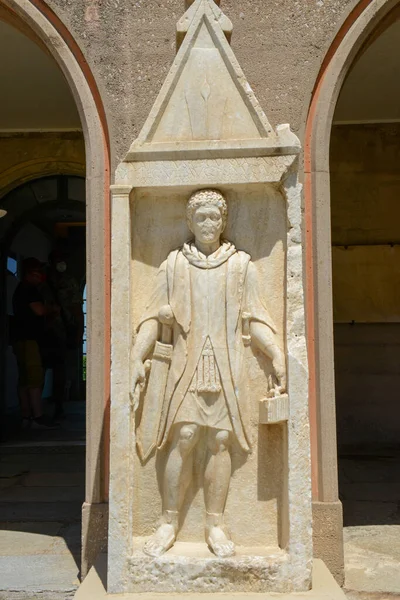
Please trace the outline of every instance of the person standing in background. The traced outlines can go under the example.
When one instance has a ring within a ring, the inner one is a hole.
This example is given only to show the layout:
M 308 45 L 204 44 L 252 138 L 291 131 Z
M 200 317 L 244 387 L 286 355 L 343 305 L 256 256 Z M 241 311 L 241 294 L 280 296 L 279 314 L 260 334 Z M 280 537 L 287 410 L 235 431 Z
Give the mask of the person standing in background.
M 34 429 L 50 429 L 52 425 L 43 414 L 42 391 L 44 383 L 44 368 L 41 353 L 41 345 L 45 329 L 45 319 L 59 314 L 60 308 L 54 304 L 46 306 L 39 289 L 44 277 L 43 265 L 38 259 L 31 257 L 22 261 L 22 280 L 17 287 L 13 296 L 14 326 L 14 339 L 13 348 L 17 360 L 19 376 L 18 388 L 20 401 L 23 428 L 30 426 Z
M 59 318 L 55 319 L 50 327 L 53 334 L 53 342 L 55 347 L 51 354 L 53 358 L 53 371 L 55 411 L 54 415 L 56 419 L 64 416 L 63 404 L 73 383 L 78 379 L 79 369 L 79 360 L 82 344 L 84 325 L 84 317 L 82 308 L 83 300 L 78 282 L 69 269 L 68 254 L 61 248 L 56 248 L 49 256 L 49 268 L 46 286 L 56 304 L 60 306 Z M 74 395 L 78 396 L 79 392 Z

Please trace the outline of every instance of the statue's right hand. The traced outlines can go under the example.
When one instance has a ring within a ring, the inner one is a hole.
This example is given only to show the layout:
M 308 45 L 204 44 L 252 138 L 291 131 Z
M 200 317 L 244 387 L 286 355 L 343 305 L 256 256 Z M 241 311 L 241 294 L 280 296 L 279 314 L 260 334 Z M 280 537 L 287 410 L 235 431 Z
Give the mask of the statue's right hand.
M 146 374 L 145 367 L 144 363 L 140 360 L 136 360 L 133 362 L 132 371 L 132 393 L 135 393 L 136 386 L 141 384 L 144 383 Z
M 140 399 L 140 395 L 145 386 L 146 373 L 150 370 L 151 366 L 151 361 L 147 359 L 144 363 L 140 360 L 138 360 L 133 362 L 132 375 L 132 388 L 130 393 L 131 407 L 135 413 L 138 408 Z

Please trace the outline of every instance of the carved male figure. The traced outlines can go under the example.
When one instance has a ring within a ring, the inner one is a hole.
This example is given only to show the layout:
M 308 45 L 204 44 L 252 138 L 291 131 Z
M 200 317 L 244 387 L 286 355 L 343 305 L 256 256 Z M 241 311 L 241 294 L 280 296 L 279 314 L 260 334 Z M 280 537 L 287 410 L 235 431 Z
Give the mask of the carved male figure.
M 231 476 L 231 446 L 235 440 L 245 452 L 249 451 L 249 438 L 246 423 L 246 404 L 241 394 L 244 343 L 250 341 L 271 359 L 281 392 L 285 389 L 285 359 L 276 339 L 276 333 L 270 317 L 259 295 L 256 269 L 248 254 L 235 248 L 232 243 L 221 239 L 227 217 L 227 206 L 224 196 L 216 190 L 200 190 L 191 196 L 187 205 L 187 221 L 195 240 L 170 254 L 159 270 L 153 296 L 142 319 L 132 352 L 133 372 L 133 389 L 145 379 L 144 362 L 151 353 L 159 336 L 160 325 L 171 330 L 172 357 L 163 394 L 156 444 L 158 448 L 167 447 L 167 456 L 162 489 L 163 511 L 162 524 L 145 544 L 144 552 L 156 557 L 168 550 L 176 541 L 180 511 L 193 471 L 193 451 L 200 439 L 205 438 L 208 450 L 204 475 L 204 494 L 206 513 L 206 542 L 217 556 L 226 557 L 234 554 L 234 546 L 224 527 L 223 517 Z

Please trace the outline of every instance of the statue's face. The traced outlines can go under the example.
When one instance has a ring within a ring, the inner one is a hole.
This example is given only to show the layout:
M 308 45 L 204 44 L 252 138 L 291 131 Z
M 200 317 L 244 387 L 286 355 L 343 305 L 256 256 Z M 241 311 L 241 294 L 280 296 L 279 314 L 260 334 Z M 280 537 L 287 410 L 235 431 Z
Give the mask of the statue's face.
M 216 242 L 220 237 L 223 230 L 223 221 L 222 216 L 218 207 L 211 205 L 206 205 L 198 208 L 194 213 L 192 221 L 192 230 L 196 239 L 205 244 L 210 244 Z

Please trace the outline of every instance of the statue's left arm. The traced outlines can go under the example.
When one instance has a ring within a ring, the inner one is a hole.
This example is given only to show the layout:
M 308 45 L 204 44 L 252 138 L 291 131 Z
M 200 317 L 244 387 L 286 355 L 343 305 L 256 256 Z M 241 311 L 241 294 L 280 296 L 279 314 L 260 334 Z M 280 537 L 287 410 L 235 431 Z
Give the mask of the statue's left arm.
M 276 341 L 276 336 L 270 328 L 269 326 L 262 322 L 252 320 L 250 323 L 250 332 L 251 338 L 259 349 L 272 360 L 273 367 L 276 375 L 281 392 L 286 392 L 286 369 L 284 353 Z
M 256 268 L 254 264 L 250 262 L 247 270 L 245 290 L 245 309 L 249 317 L 250 331 L 251 340 L 263 353 L 271 359 L 281 393 L 286 391 L 286 372 L 285 355 L 277 336 L 274 324 L 265 305 L 260 296 Z

